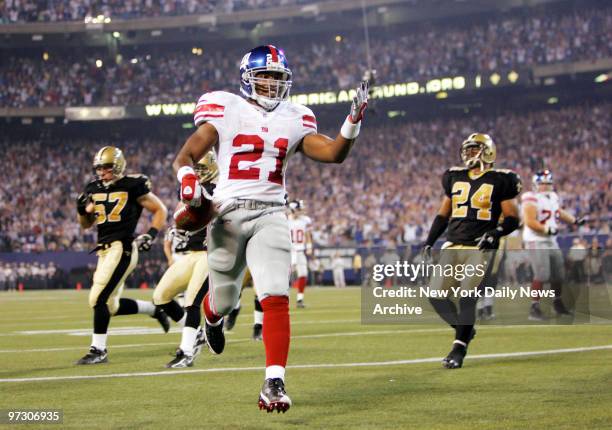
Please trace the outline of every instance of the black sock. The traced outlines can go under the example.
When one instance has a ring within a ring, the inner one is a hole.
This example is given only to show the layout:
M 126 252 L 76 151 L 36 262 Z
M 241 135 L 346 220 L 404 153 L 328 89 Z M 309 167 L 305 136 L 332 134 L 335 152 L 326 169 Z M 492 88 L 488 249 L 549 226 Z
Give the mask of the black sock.
M 455 328 L 457 324 L 458 318 L 458 314 L 456 306 L 450 299 L 440 299 L 430 298 L 429 301 L 433 307 L 440 317 L 452 327 Z
M 111 316 L 106 303 L 94 305 L 94 334 L 106 334 L 109 326 Z
M 119 306 L 117 311 L 115 314 L 116 316 L 121 315 L 130 315 L 138 313 L 138 305 L 136 301 L 132 299 L 124 298 L 119 299 Z
M 257 298 L 255 298 L 254 301 L 254 305 L 255 311 L 262 312 L 263 312 L 263 308 L 262 308 L 261 304 Z
M 169 301 L 171 302 L 161 305 L 156 307 L 162 308 L 165 312 L 173 321 L 177 322 L 182 319 L 185 313 L 184 309 L 174 300 Z
M 456 329 L 456 339 L 467 344 L 470 342 L 476 318 L 475 311 L 477 299 L 473 298 L 460 298 L 460 308 L 458 322 Z
M 562 289 L 562 283 L 558 282 L 551 282 L 551 288 L 554 292 L 555 296 L 555 298 L 559 298 L 561 297 Z
M 185 326 L 188 327 L 197 328 L 201 323 L 201 313 L 200 306 L 192 305 L 185 308 L 186 313 L 186 317 Z

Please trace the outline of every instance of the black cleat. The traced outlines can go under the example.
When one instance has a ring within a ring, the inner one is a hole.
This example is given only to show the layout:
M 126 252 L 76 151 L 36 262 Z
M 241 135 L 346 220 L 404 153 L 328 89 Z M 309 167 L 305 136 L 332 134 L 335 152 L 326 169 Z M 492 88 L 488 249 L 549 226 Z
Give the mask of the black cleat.
M 276 411 L 285 413 L 290 407 L 292 403 L 290 398 L 286 393 L 283 380 L 279 378 L 275 378 L 273 379 L 266 379 L 260 393 L 258 405 L 260 410 L 265 410 L 269 413 Z
M 193 358 L 197 357 L 201 352 L 203 348 L 206 344 L 206 339 L 204 333 L 204 328 L 200 327 L 197 334 L 195 343 L 193 349 Z
M 564 305 L 561 298 L 555 298 L 553 302 L 553 306 L 557 316 L 571 316 L 574 314 L 568 310 Z
M 225 325 L 225 331 L 231 331 L 235 325 L 236 321 L 241 309 L 240 305 L 238 308 L 233 309 L 230 313 L 226 318 Z
M 444 368 L 450 369 L 454 369 L 461 368 L 463 363 L 464 358 L 467 352 L 467 348 L 462 345 L 458 344 L 454 344 L 453 348 L 449 354 L 443 359 L 442 363 Z
M 298 300 L 296 304 L 297 308 L 304 308 L 306 307 L 303 300 Z
M 88 353 L 76 362 L 75 364 L 80 365 L 85 365 L 107 363 L 108 361 L 107 349 L 101 350 L 93 346 L 91 346 Z
M 541 310 L 540 305 L 538 302 L 533 302 L 535 303 L 532 303 L 528 319 L 534 321 L 543 321 L 547 320 L 547 318 L 543 313 Z
M 186 354 L 179 348 L 176 352 L 175 358 L 165 365 L 166 368 L 184 368 L 193 366 L 194 357 Z
M 262 341 L 263 338 L 262 333 L 262 328 L 263 328 L 262 324 L 254 324 L 253 327 L 252 339 L 255 341 Z
M 152 315 L 152 318 L 156 319 L 160 324 L 165 333 L 169 333 L 168 332 L 170 328 L 170 323 L 169 318 L 165 312 L 160 307 L 156 307 L 156 309 L 154 315 Z
M 224 322 L 223 324 L 224 319 L 221 317 L 220 322 L 217 326 L 210 326 L 206 320 L 205 324 L 204 333 L 205 339 L 210 351 L 214 354 L 218 355 L 222 353 L 224 349 L 225 345 L 225 338 L 223 330 Z

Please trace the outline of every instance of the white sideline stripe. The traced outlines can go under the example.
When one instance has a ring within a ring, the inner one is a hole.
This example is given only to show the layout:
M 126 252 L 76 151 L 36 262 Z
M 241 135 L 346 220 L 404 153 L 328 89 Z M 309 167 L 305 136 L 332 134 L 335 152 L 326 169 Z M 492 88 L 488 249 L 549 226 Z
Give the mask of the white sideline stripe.
M 61 329 L 35 330 L 28 330 L 5 333 L 0 333 L 0 336 L 26 336 L 37 335 L 60 334 L 64 334 L 72 336 L 91 336 L 91 327 L 83 327 L 85 328 Z M 143 335 L 162 335 L 166 334 L 157 327 L 129 326 L 119 327 L 109 330 L 109 335 L 118 336 Z M 328 320 L 306 321 L 292 321 L 298 325 L 315 325 L 335 323 L 351 323 L 360 322 L 362 319 L 346 319 L 342 320 Z M 181 333 L 181 328 L 174 326 L 169 333 Z M 252 323 L 244 323 L 242 324 L 237 324 L 237 326 L 252 326 Z
M 339 337 L 349 336 L 370 335 L 390 334 L 413 333 L 448 331 L 448 328 L 441 328 L 437 329 L 403 330 L 390 330 L 368 331 L 342 332 L 321 334 L 303 335 L 291 336 L 291 339 L 307 339 L 316 338 Z M 36 349 L 18 349 L 0 350 L 0 353 L 14 353 L 37 352 L 50 352 L 57 351 L 82 350 L 84 346 L 75 346 L 71 347 L 44 348 Z M 124 348 L 155 346 L 172 345 L 176 345 L 176 342 L 165 342 L 163 343 L 152 343 L 130 344 L 117 345 L 109 346 L 109 349 Z M 251 341 L 251 338 L 242 338 L 238 339 L 228 339 L 225 343 L 239 343 Z
M 150 372 L 120 373 L 114 374 L 96 375 L 55 376 L 43 377 L 21 378 L 6 378 L 0 379 L 0 383 L 29 382 L 54 381 L 100 379 L 135 377 L 176 375 L 177 374 L 214 373 L 252 371 L 260 371 L 266 369 L 263 367 L 232 367 L 228 368 L 218 368 L 177 370 Z M 309 369 L 332 368 L 363 367 L 370 367 L 404 365 L 428 363 L 441 361 L 441 357 L 431 357 L 428 358 L 375 362 L 333 363 L 310 364 L 294 365 L 287 366 L 288 369 Z M 503 353 L 483 354 L 469 356 L 469 360 L 480 359 L 508 358 L 583 352 L 603 350 L 612 350 L 612 344 L 598 346 L 532 351 Z
M 365 335 L 398 334 L 426 333 L 443 332 L 449 332 L 449 327 L 442 328 L 415 329 L 407 330 L 382 330 L 366 331 L 344 332 L 304 335 L 291 336 L 291 339 L 308 339 Z M 493 326 L 481 327 L 479 331 L 484 330 L 485 332 L 489 330 L 512 329 L 554 328 L 553 327 L 561 328 L 574 327 L 570 325 L 559 326 L 547 325 L 543 326 L 535 325 L 515 325 L 513 326 Z M 40 352 L 66 351 L 73 350 L 80 350 L 83 346 L 74 346 L 72 347 L 42 348 L 40 349 L 20 349 L 0 350 L 0 353 Z M 171 345 L 176 345 L 176 342 L 165 342 L 163 343 L 151 343 L 133 344 L 113 345 L 112 348 L 124 348 Z M 241 343 L 251 341 L 251 338 L 241 338 L 237 339 L 228 339 L 226 343 Z
M 448 332 L 449 328 L 445 327 L 443 328 L 415 329 L 409 330 L 383 330 L 365 331 L 343 332 L 303 335 L 291 336 L 291 339 L 311 339 L 335 337 L 342 337 L 368 335 L 405 334 L 422 333 Z M 0 350 L 0 353 L 16 353 L 39 352 L 52 352 L 61 351 L 82 350 L 83 346 L 73 346 L 69 347 L 46 348 L 30 349 L 18 349 Z M 114 345 L 110 347 L 111 349 L 122 348 L 138 348 L 152 346 L 159 346 L 176 345 L 176 342 L 166 342 L 162 343 L 150 343 L 132 344 Z M 570 326 L 528 326 L 490 326 L 485 328 L 485 331 L 501 329 L 515 329 L 541 327 L 572 327 Z M 242 343 L 252 341 L 251 338 L 241 338 L 237 339 L 228 339 L 225 343 Z

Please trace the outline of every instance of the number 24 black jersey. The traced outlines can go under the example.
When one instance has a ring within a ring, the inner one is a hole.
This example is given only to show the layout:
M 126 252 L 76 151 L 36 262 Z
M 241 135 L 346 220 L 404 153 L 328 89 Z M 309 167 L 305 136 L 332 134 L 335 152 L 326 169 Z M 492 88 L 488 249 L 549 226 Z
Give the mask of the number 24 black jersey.
M 466 168 L 455 167 L 446 171 L 442 178 L 442 184 L 446 195 L 452 200 L 452 210 L 449 222 L 447 238 L 451 243 L 466 245 L 475 245 L 480 237 L 485 233 L 497 227 L 502 210 L 500 202 L 517 197 L 521 190 L 521 181 L 519 176 L 512 170 L 490 169 L 475 175 Z

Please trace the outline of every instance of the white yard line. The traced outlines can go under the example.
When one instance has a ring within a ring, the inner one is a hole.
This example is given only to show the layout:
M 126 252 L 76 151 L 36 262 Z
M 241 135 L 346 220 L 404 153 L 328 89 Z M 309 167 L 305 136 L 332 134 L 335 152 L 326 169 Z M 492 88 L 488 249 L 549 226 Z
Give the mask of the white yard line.
M 160 376 L 201 373 L 225 373 L 249 371 L 260 371 L 264 369 L 263 367 L 231 367 L 229 368 L 218 368 L 198 369 L 176 370 L 149 372 L 118 373 L 114 374 L 96 375 L 56 376 L 43 377 L 21 378 L 6 378 L 0 379 L 0 383 L 31 382 L 54 381 L 81 380 L 137 377 Z M 345 368 L 356 367 L 373 367 L 406 365 L 427 363 L 440 361 L 441 357 L 431 357 L 428 358 L 374 362 L 331 363 L 307 364 L 287 366 L 291 369 Z M 583 352 L 603 350 L 612 350 L 612 344 L 596 346 L 546 350 L 515 352 L 473 355 L 469 356 L 469 360 L 504 358 L 526 357 L 533 356 Z
M 291 339 L 312 339 L 338 337 L 362 336 L 377 335 L 411 334 L 420 333 L 450 332 L 448 327 L 442 327 L 440 328 L 412 329 L 400 330 L 376 330 L 364 331 L 342 332 L 302 335 L 291 336 Z M 0 350 L 0 353 L 17 353 L 40 352 L 54 352 L 63 351 L 82 350 L 84 346 L 71 346 L 67 347 L 44 348 L 26 349 L 10 349 Z M 110 345 L 109 349 L 122 348 L 139 348 L 153 346 L 176 345 L 178 342 L 166 342 L 162 343 L 147 343 Z M 491 326 L 484 328 L 484 331 L 502 329 L 515 329 L 541 327 L 555 327 L 553 326 Z M 226 343 L 240 343 L 252 341 L 251 338 L 243 338 L 233 339 L 229 338 Z M 572 327 L 570 326 L 560 326 L 563 327 Z

